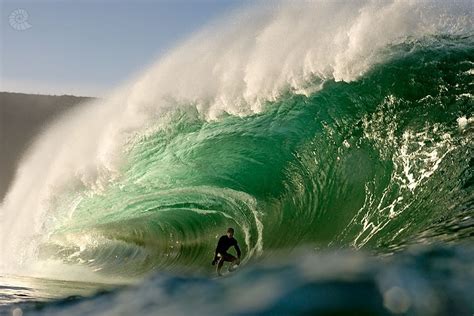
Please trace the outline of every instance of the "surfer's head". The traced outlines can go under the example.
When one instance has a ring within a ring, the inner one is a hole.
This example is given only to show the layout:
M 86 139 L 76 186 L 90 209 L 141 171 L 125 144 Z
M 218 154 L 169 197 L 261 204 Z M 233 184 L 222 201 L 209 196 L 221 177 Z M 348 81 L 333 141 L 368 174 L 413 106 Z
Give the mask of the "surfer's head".
M 230 238 L 232 238 L 234 234 L 234 229 L 232 228 L 228 228 L 227 231 L 227 236 Z

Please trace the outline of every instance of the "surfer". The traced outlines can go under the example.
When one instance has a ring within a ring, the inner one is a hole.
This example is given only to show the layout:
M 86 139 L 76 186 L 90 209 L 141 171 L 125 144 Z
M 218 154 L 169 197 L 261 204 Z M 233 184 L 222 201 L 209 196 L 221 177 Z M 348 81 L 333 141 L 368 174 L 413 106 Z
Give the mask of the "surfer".
M 226 235 L 221 236 L 219 240 L 215 251 L 215 255 L 211 265 L 215 265 L 217 262 L 217 274 L 221 277 L 221 269 L 225 261 L 231 262 L 231 267 L 233 267 L 240 264 L 241 251 L 238 245 L 237 241 L 234 237 L 234 228 L 228 228 Z M 237 253 L 237 258 L 231 254 L 227 253 L 227 250 L 234 245 Z M 228 269 L 231 271 L 231 268 Z

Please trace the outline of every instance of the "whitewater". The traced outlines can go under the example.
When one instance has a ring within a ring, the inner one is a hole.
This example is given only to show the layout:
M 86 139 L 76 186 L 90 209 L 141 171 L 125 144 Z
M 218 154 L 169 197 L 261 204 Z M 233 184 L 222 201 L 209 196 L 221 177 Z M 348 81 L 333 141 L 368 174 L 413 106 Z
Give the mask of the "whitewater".
M 43 131 L 23 157 L 13 183 L 0 209 L 1 274 L 61 280 L 112 283 L 140 282 L 139 290 L 166 291 L 165 284 L 200 284 L 213 293 L 254 286 L 258 297 L 275 283 L 286 289 L 290 282 L 283 271 L 296 270 L 302 287 L 313 281 L 336 280 L 341 270 L 358 278 L 365 275 L 380 286 L 368 292 L 384 289 L 385 308 L 397 314 L 389 297 L 410 297 L 421 283 L 407 283 L 405 290 L 394 280 L 406 270 L 428 280 L 432 272 L 406 262 L 428 260 L 452 260 L 454 279 L 442 278 L 442 286 L 463 289 L 457 295 L 457 311 L 467 312 L 472 288 L 472 238 L 474 231 L 473 137 L 474 127 L 474 43 L 472 1 L 435 2 L 421 1 L 356 1 L 350 2 L 300 1 L 255 4 L 216 21 L 180 44 L 140 74 L 102 100 L 98 100 L 68 112 Z M 210 263 L 217 238 L 230 226 L 235 227 L 243 247 L 243 266 L 250 267 L 233 281 L 216 285 L 206 277 L 214 273 Z M 438 316 L 453 307 L 438 299 L 439 308 L 430 309 L 421 303 L 427 297 L 413 296 L 405 311 Z M 164 304 L 172 307 L 170 314 L 187 311 L 171 291 Z M 201 309 L 210 313 L 221 307 L 199 301 Z M 261 287 L 249 285 L 250 275 L 261 275 Z M 425 281 L 426 295 L 437 298 L 430 290 L 441 285 Z M 269 304 L 268 313 L 293 309 Z M 379 260 L 389 256 L 390 268 L 385 273 Z M 121 307 L 121 298 L 135 295 L 130 290 L 115 295 Z M 273 256 L 287 257 L 280 266 L 274 268 Z M 383 314 L 378 305 L 370 305 L 365 311 Z M 287 291 L 277 292 L 268 302 L 286 297 Z M 171 273 L 142 281 L 147 274 Z M 414 245 L 420 249 L 411 254 L 404 251 Z M 330 252 L 343 248 L 357 252 L 342 253 Z M 193 275 L 183 281 L 173 275 Z M 97 306 L 108 305 L 96 296 Z M 347 266 L 332 267 L 342 260 Z M 144 294 L 144 307 L 151 299 Z M 326 288 L 318 283 L 318 291 Z

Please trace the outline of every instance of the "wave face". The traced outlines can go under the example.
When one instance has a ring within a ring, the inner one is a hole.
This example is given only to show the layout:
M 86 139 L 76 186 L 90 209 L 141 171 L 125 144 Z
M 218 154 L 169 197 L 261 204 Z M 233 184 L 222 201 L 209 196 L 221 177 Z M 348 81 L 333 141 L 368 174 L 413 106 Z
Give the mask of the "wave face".
M 36 144 L 25 159 L 2 210 L 2 244 L 9 258 L 2 268 L 54 260 L 67 264 L 85 266 L 105 274 L 137 276 L 153 269 L 207 271 L 217 238 L 227 226 L 235 227 L 246 260 L 305 244 L 315 247 L 365 247 L 380 252 L 392 251 L 412 242 L 432 243 L 439 241 L 460 242 L 473 237 L 473 111 L 474 41 L 471 16 L 462 13 L 469 2 L 439 8 L 423 3 L 388 3 L 356 2 L 352 4 L 316 3 L 259 9 L 249 17 L 237 16 L 239 22 L 251 20 L 243 30 L 229 26 L 213 37 L 209 30 L 199 34 L 160 61 L 139 80 L 112 95 L 105 103 L 93 104 L 58 121 Z

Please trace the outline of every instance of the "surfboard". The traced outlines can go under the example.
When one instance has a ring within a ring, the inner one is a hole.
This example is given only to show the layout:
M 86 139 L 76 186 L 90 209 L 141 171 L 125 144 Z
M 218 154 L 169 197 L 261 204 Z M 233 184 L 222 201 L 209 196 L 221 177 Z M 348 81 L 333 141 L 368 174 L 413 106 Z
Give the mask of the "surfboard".
M 236 271 L 239 267 L 239 266 L 238 264 L 234 264 L 230 266 L 229 266 L 227 270 L 228 270 L 229 273 L 232 272 Z
M 223 269 L 221 271 L 222 275 L 220 276 L 216 276 L 212 279 L 216 279 L 229 276 L 234 272 L 239 269 L 239 265 L 235 264 L 231 266 L 230 266 L 226 269 L 225 270 L 223 266 Z

